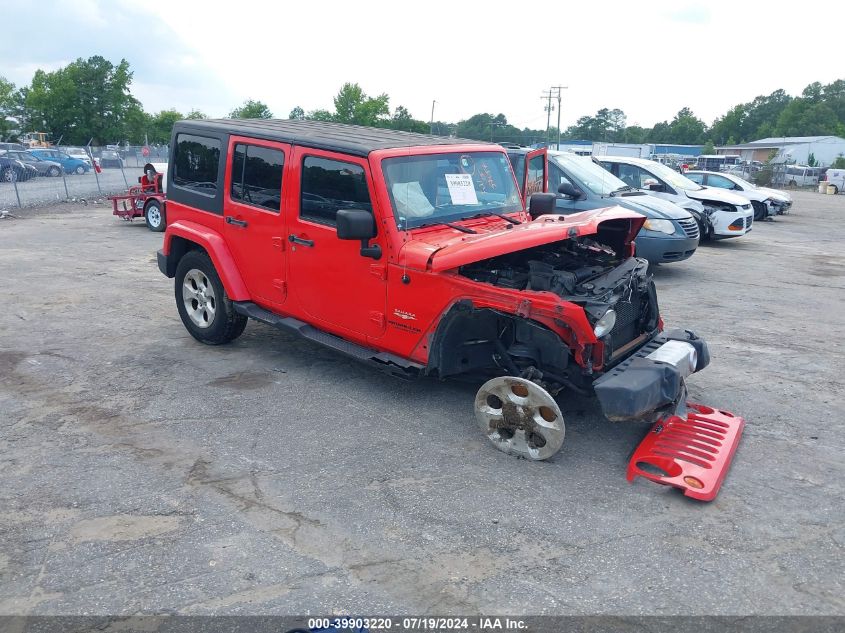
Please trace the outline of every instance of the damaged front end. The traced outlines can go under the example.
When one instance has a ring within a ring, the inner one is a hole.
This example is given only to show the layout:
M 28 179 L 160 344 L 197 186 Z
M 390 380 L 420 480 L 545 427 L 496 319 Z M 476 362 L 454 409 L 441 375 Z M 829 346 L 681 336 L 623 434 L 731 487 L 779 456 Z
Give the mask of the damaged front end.
M 692 491 L 689 496 L 704 499 L 716 494 L 742 429 L 726 438 L 714 461 L 709 459 L 713 439 L 683 436 L 690 422 L 685 379 L 709 365 L 710 355 L 706 342 L 691 331 L 676 329 L 663 331 L 655 286 L 646 261 L 632 256 L 630 223 L 616 218 L 598 225 L 598 231 L 466 263 L 457 268 L 459 275 L 474 282 L 499 288 L 520 301 L 515 313 L 479 306 L 469 299 L 459 302 L 440 324 L 432 360 L 441 376 L 475 372 L 491 376 L 478 391 L 475 416 L 483 432 L 499 450 L 531 459 L 546 459 L 559 450 L 564 438 L 563 416 L 549 398 L 565 389 L 594 393 L 606 417 L 613 421 L 639 421 L 678 426 L 673 438 L 678 455 L 640 455 L 640 465 L 658 461 L 670 470 L 659 476 L 634 467 L 631 473 Z M 544 310 L 532 308 L 551 293 L 557 319 L 544 319 Z M 685 456 L 703 453 L 696 464 L 682 462 Z M 685 437 L 691 446 L 677 445 L 677 437 Z M 667 460 L 680 460 L 670 469 Z

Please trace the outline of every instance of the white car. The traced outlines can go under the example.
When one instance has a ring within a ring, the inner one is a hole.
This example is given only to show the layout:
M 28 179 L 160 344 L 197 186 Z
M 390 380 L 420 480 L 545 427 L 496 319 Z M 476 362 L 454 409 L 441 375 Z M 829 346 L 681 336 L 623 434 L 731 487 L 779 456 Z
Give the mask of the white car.
M 824 181 L 828 183 L 828 186 L 834 186 L 834 193 L 839 193 L 845 190 L 845 169 L 829 168 L 825 174 Z
M 749 201 L 731 192 L 716 188 L 704 187 L 687 178 L 682 174 L 654 161 L 644 159 L 627 157 L 602 156 L 594 158 L 602 166 L 632 187 L 645 190 L 649 194 L 669 200 L 681 207 L 690 210 L 694 217 L 698 220 L 702 239 L 719 239 L 743 236 L 751 230 L 753 219 L 753 209 Z M 703 214 L 695 213 L 689 206 L 693 204 L 697 204 L 705 210 Z
M 89 167 L 93 167 L 91 159 L 87 152 L 84 148 L 80 147 L 66 147 L 63 151 L 72 157 L 83 161 L 87 163 Z
M 754 220 L 762 220 L 776 215 L 788 213 L 792 203 L 791 195 L 787 192 L 763 187 L 759 187 L 736 175 L 726 172 L 691 171 L 684 174 L 691 180 L 701 185 L 728 190 L 750 201 L 754 210 Z

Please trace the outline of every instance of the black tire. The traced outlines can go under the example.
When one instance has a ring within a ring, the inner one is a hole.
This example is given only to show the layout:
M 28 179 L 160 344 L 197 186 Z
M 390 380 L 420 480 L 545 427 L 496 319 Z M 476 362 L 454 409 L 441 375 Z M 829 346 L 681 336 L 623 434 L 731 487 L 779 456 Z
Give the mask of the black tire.
M 166 227 L 166 218 L 164 208 L 160 200 L 152 198 L 145 203 L 144 212 L 144 216 L 146 224 L 149 230 L 155 232 L 163 232 Z
M 752 201 L 753 213 L 753 221 L 760 221 L 765 220 L 768 214 L 765 204 L 759 201 Z
M 223 285 L 209 256 L 205 252 L 193 250 L 185 254 L 179 262 L 176 270 L 174 287 L 177 307 L 180 317 L 186 329 L 196 340 L 209 345 L 218 345 L 228 343 L 242 334 L 247 324 L 247 317 L 235 312 L 233 304 L 226 294 Z M 209 316 L 209 310 L 204 310 L 198 299 L 192 301 L 190 297 L 197 294 L 200 289 L 205 292 L 203 299 L 206 307 L 212 306 L 213 315 Z M 189 315 L 186 303 L 192 304 L 193 316 Z M 194 289 L 187 292 L 183 289 L 186 284 Z M 212 298 L 213 304 L 208 302 L 209 294 Z M 198 322 L 208 323 L 201 327 Z M 193 282 L 200 279 L 199 285 Z
M 85 172 L 85 167 L 81 165 L 78 165 L 75 169 L 75 173 L 78 175 L 83 175 Z
M 838 187 L 835 185 L 828 185 L 828 187 L 832 188 L 834 192 L 834 196 L 835 195 L 839 193 Z
M 789 186 L 794 187 L 798 186 L 797 185 L 797 182 L 794 180 L 792 180 L 789 182 Z
M 61 171 L 58 167 L 54 166 L 49 168 L 47 175 L 51 177 L 57 177 L 61 175 Z

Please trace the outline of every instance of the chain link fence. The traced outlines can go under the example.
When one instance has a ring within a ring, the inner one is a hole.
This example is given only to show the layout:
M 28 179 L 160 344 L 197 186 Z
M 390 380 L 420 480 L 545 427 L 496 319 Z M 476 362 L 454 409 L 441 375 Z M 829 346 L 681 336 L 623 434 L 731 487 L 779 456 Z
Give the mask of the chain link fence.
M 167 164 L 169 147 L 165 145 L 151 146 L 74 146 L 26 147 L 0 146 L 0 212 L 10 212 L 17 208 L 42 205 L 71 200 L 91 199 L 121 193 L 138 182 L 146 163 Z

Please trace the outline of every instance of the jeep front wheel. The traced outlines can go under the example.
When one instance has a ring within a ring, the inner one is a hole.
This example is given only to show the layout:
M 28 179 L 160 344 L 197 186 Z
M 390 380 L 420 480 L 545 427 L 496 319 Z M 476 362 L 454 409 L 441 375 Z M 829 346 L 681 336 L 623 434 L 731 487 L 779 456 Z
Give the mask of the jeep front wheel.
M 191 335 L 200 342 L 211 345 L 226 344 L 241 335 L 246 326 L 247 317 L 236 312 L 232 302 L 228 297 L 211 260 L 207 254 L 197 251 L 190 251 L 180 261 L 177 267 L 175 278 L 175 297 L 180 318 Z

